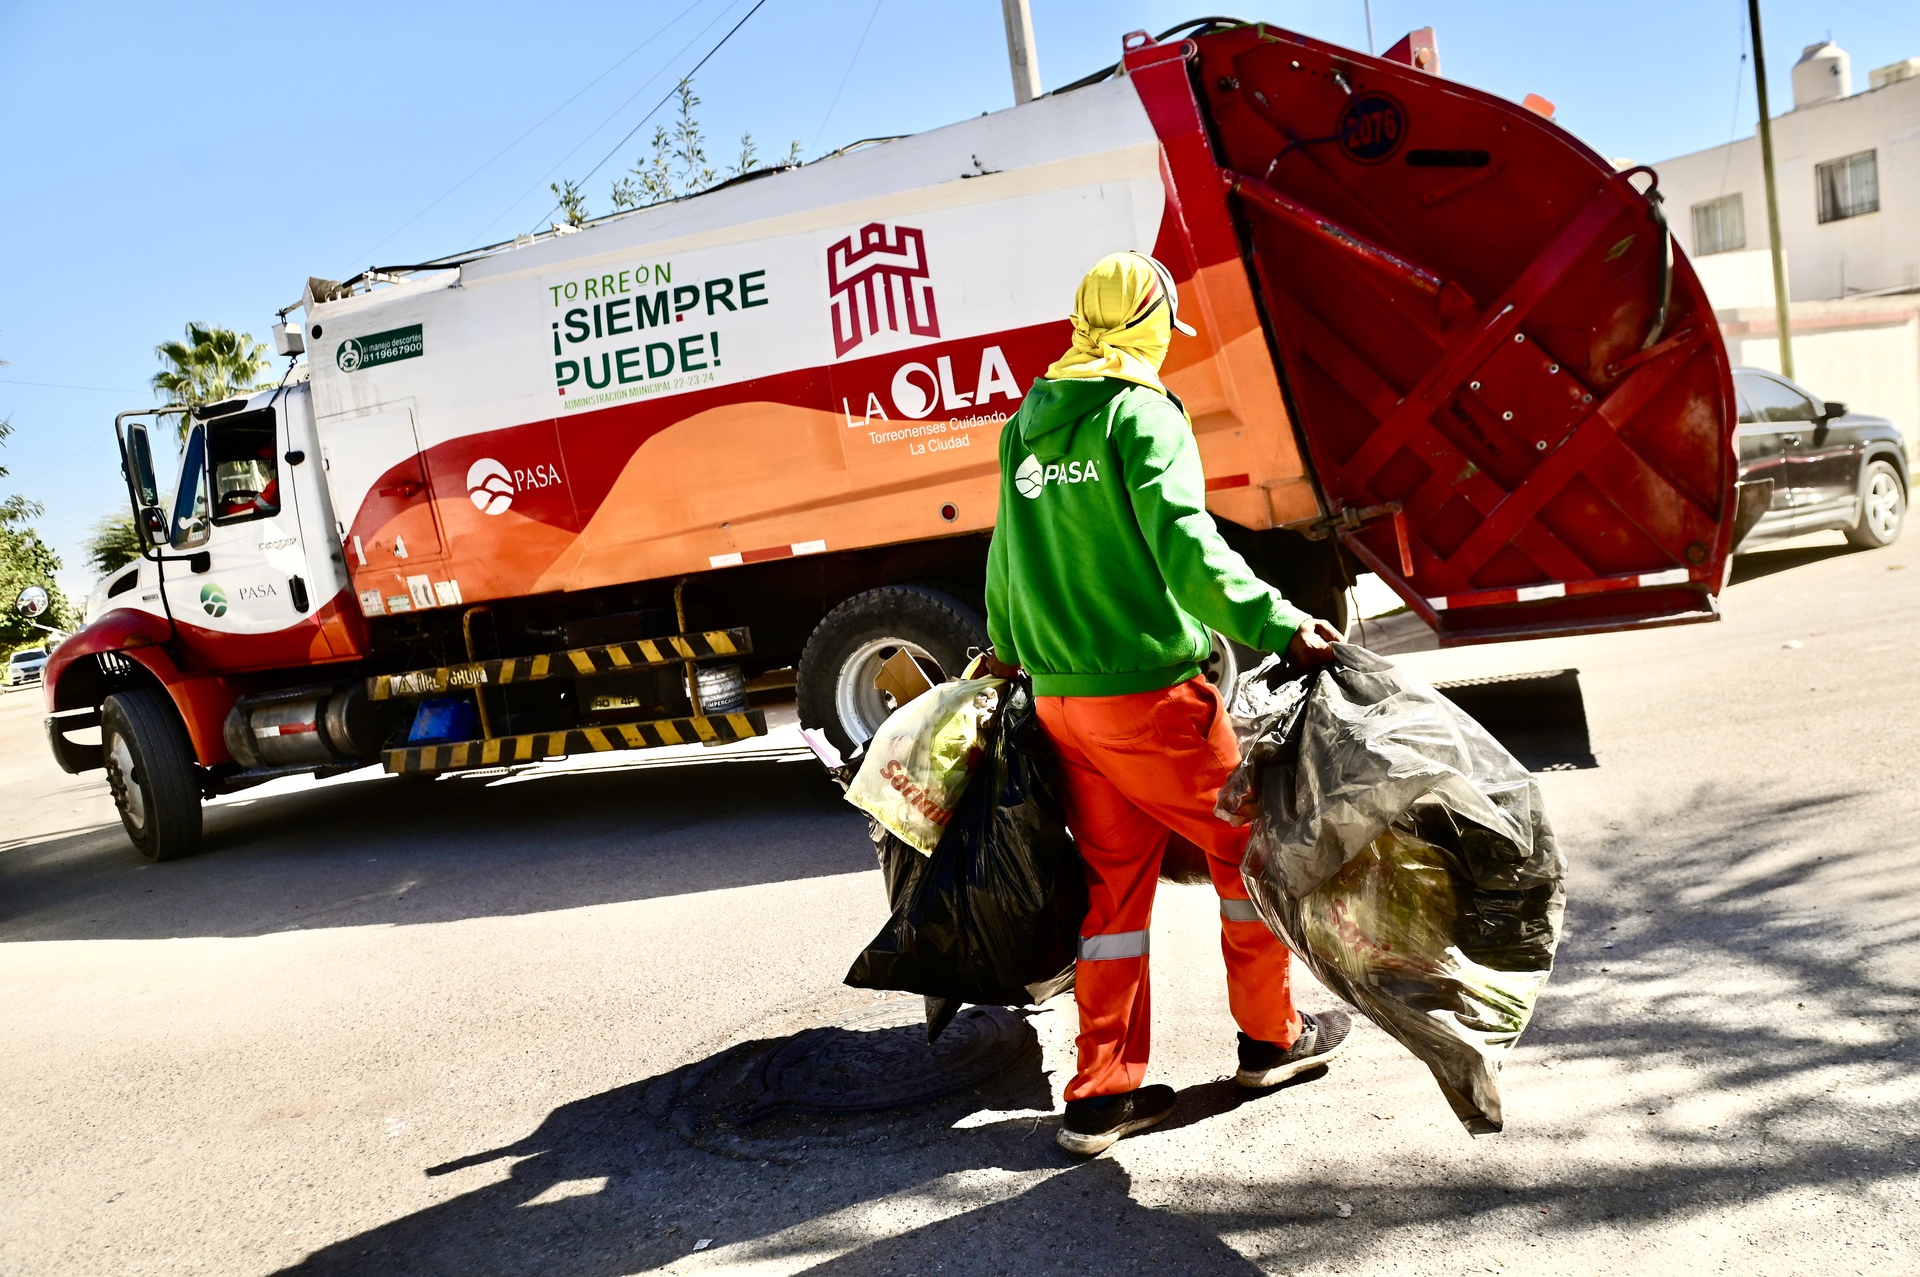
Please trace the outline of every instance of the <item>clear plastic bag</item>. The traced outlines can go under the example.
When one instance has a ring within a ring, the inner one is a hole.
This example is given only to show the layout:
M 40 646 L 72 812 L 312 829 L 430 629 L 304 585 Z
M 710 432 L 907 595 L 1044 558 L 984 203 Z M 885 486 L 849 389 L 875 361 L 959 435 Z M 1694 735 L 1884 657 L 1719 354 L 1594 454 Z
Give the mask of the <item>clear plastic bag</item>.
M 868 744 L 860 766 L 846 793 L 846 799 L 923 855 L 931 854 L 950 821 L 982 752 L 982 734 L 986 719 L 993 713 L 1002 679 L 960 679 L 937 685 L 899 708 L 884 722 Z
M 1254 822 L 1242 874 L 1265 920 L 1326 985 L 1407 1046 L 1430 1069 L 1463 1125 L 1476 1134 L 1500 1130 L 1503 1121 L 1496 1077 L 1507 1052 L 1523 1031 L 1549 974 L 1564 911 L 1563 866 L 1533 776 L 1479 725 L 1442 696 L 1361 647 L 1340 644 L 1335 665 L 1288 679 L 1275 659 L 1244 677 L 1232 702 L 1244 759 L 1222 790 L 1217 814 L 1234 823 Z

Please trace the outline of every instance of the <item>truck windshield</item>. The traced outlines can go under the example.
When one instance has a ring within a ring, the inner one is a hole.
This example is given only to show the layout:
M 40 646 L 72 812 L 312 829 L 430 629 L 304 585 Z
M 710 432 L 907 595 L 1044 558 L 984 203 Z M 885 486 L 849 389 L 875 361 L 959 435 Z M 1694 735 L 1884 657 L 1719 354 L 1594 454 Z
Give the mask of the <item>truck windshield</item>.
M 182 466 L 175 498 L 171 530 L 171 543 L 174 549 L 188 549 L 202 544 L 210 536 L 205 432 L 203 425 L 195 424 L 190 431 L 182 452 Z

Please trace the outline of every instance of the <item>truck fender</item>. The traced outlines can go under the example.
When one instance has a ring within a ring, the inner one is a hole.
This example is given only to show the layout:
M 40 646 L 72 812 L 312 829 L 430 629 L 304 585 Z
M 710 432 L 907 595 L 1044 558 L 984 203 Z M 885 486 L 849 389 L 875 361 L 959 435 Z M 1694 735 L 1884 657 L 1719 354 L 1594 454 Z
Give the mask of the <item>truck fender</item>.
M 49 713 L 85 708 L 99 709 L 106 696 L 127 686 L 151 685 L 165 692 L 187 729 L 198 762 L 205 768 L 232 761 L 223 737 L 224 720 L 243 690 L 227 679 L 181 668 L 168 648 L 169 626 L 163 617 L 132 609 L 115 609 L 92 622 L 54 648 L 43 676 Z M 91 724 L 62 718 L 61 728 L 72 731 Z M 81 750 L 72 742 L 65 742 L 67 750 Z M 60 748 L 55 755 L 65 765 Z

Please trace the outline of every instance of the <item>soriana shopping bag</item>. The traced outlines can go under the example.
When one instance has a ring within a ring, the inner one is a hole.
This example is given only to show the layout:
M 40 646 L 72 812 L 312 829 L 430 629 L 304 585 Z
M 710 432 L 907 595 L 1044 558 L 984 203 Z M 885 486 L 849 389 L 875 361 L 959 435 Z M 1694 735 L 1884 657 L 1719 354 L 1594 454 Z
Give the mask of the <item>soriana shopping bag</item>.
M 1233 707 L 1244 760 L 1222 789 L 1217 813 L 1234 823 L 1254 822 L 1241 871 L 1264 920 L 1319 978 L 1427 1064 L 1460 1121 L 1475 1135 L 1502 1128 L 1498 1070 L 1529 1020 L 1550 973 L 1564 909 L 1563 866 L 1535 779 L 1501 744 L 1448 699 L 1363 648 L 1340 644 L 1334 665 L 1291 678 L 1273 661 L 1242 679 Z
M 978 678 L 943 682 L 898 708 L 881 726 L 867 746 L 861 765 L 846 793 L 846 799 L 923 855 L 930 855 L 938 843 L 981 756 L 984 725 L 996 708 L 1002 679 Z

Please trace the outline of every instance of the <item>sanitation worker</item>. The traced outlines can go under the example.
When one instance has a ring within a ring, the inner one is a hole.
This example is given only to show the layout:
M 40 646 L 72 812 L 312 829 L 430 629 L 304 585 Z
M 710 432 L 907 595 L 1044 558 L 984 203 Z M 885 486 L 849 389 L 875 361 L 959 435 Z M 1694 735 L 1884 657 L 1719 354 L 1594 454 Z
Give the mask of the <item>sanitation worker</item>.
M 1158 378 L 1173 332 L 1193 333 L 1177 316 L 1178 297 L 1169 271 L 1152 257 L 1130 251 L 1105 257 L 1083 278 L 1075 302 L 1072 346 L 1035 384 L 1002 434 L 999 514 L 990 552 L 986 605 L 994 671 L 1005 675 L 1022 666 L 1031 678 L 1041 724 L 1056 752 L 1064 814 L 1085 862 L 1090 899 L 1077 954 L 1078 1058 L 1058 1143 L 1089 1157 L 1167 1117 L 1176 1099 L 1170 1086 L 1143 1084 L 1149 1058 L 1149 920 L 1163 853 L 1173 830 L 1204 851 L 1218 897 L 1231 1012 L 1239 1027 L 1237 1083 L 1261 1089 L 1333 1060 L 1345 1047 L 1351 1022 L 1342 1010 L 1301 1014 L 1290 999 L 1290 953 L 1259 918 L 1239 873 L 1249 829 L 1231 827 L 1214 816 L 1217 793 L 1240 756 L 1221 694 L 1199 675 L 1214 630 L 1257 649 L 1286 652 L 1298 664 L 1326 663 L 1341 633 L 1288 604 L 1226 545 L 1205 508 L 1202 463 L 1185 409 Z

